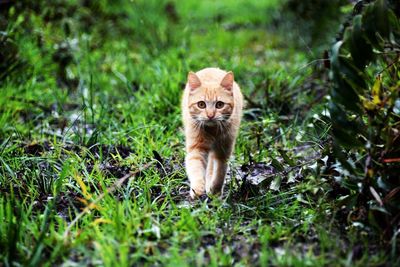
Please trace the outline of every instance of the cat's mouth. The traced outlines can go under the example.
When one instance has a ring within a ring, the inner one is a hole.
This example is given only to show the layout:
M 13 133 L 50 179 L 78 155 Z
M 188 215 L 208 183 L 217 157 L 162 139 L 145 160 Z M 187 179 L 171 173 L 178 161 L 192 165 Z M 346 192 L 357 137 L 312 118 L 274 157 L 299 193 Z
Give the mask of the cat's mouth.
M 204 126 L 209 127 L 213 127 L 226 126 L 226 124 L 229 120 L 230 116 L 223 115 L 209 118 L 204 118 L 206 117 L 195 115 L 191 115 L 192 119 L 195 125 L 201 128 L 202 127 Z
M 204 123 L 204 125 L 209 126 L 213 126 L 217 125 L 218 121 L 214 119 L 208 119 L 210 120 L 205 120 Z
M 196 124 L 198 124 L 209 127 L 217 126 L 222 123 L 226 121 L 225 120 L 224 118 L 214 118 L 210 119 L 198 118 L 192 118 L 195 120 Z

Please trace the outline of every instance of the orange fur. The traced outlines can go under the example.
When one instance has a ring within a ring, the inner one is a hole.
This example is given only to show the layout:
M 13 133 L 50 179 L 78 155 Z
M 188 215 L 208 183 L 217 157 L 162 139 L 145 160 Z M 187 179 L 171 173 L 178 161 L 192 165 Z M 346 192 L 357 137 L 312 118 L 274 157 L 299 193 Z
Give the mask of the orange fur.
M 182 100 L 182 112 L 186 141 L 186 170 L 190 183 L 192 199 L 205 193 L 210 194 L 221 194 L 227 169 L 227 164 L 233 150 L 234 145 L 239 129 L 243 104 L 243 97 L 239 87 L 235 81 L 232 72 L 228 72 L 215 68 L 207 68 L 195 73 L 189 71 L 188 79 Z

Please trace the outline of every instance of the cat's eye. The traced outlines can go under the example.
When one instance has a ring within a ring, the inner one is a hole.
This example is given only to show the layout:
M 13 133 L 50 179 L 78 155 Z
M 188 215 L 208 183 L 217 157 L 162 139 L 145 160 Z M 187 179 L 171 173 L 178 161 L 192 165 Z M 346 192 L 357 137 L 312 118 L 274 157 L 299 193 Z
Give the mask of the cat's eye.
M 224 102 L 220 101 L 219 100 L 216 104 L 216 108 L 219 109 L 223 108 L 224 106 Z
M 203 101 L 199 101 L 197 104 L 200 109 L 202 109 L 206 108 L 206 103 Z

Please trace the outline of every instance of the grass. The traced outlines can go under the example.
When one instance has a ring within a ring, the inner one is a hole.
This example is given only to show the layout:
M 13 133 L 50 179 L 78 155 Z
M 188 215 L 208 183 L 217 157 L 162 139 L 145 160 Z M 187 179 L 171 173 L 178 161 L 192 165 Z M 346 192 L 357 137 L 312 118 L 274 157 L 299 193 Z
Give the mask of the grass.
M 265 266 L 347 266 L 382 265 L 394 260 L 375 244 L 371 244 L 369 232 L 357 231 L 357 225 L 349 225 L 336 214 L 340 212 L 329 197 L 330 187 L 321 174 L 324 144 L 329 126 L 321 118 L 325 108 L 319 95 L 328 89 L 315 78 L 322 70 L 307 64 L 314 59 L 306 47 L 287 41 L 285 33 L 272 26 L 279 9 L 280 1 L 181 1 L 171 2 L 153 1 L 99 1 L 80 6 L 81 1 L 61 1 L 44 9 L 26 4 L 29 8 L 12 8 L 7 33 L 16 45 L 23 67 L 9 75 L 0 85 L 0 258 L 4 266 L 19 265 L 89 265 L 124 266 L 137 265 L 204 266 L 254 265 Z M 207 66 L 217 66 L 234 72 L 248 102 L 223 198 L 191 202 L 188 197 L 189 188 L 183 166 L 184 144 L 180 118 L 180 97 L 188 70 L 198 70 Z M 119 178 L 143 168 L 147 164 L 151 164 L 111 193 L 106 192 Z M 66 232 L 69 225 L 86 206 L 89 210 Z M 96 203 L 97 198 L 105 192 L 104 197 Z

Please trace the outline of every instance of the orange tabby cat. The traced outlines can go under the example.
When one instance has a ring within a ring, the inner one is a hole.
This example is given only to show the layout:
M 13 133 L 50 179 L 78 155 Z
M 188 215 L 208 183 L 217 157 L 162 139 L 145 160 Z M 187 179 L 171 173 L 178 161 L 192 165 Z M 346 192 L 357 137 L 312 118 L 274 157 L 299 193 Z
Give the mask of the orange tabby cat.
M 182 106 L 182 111 L 186 140 L 186 151 L 187 153 L 185 161 L 187 174 L 190 182 L 190 194 L 192 198 L 205 194 L 221 194 L 227 169 L 227 163 L 233 149 L 235 141 L 239 128 L 243 103 L 243 98 L 239 87 L 234 80 L 234 76 L 232 72 L 228 72 L 215 68 L 206 68 L 195 73 L 189 72 L 186 87 L 183 95 Z

